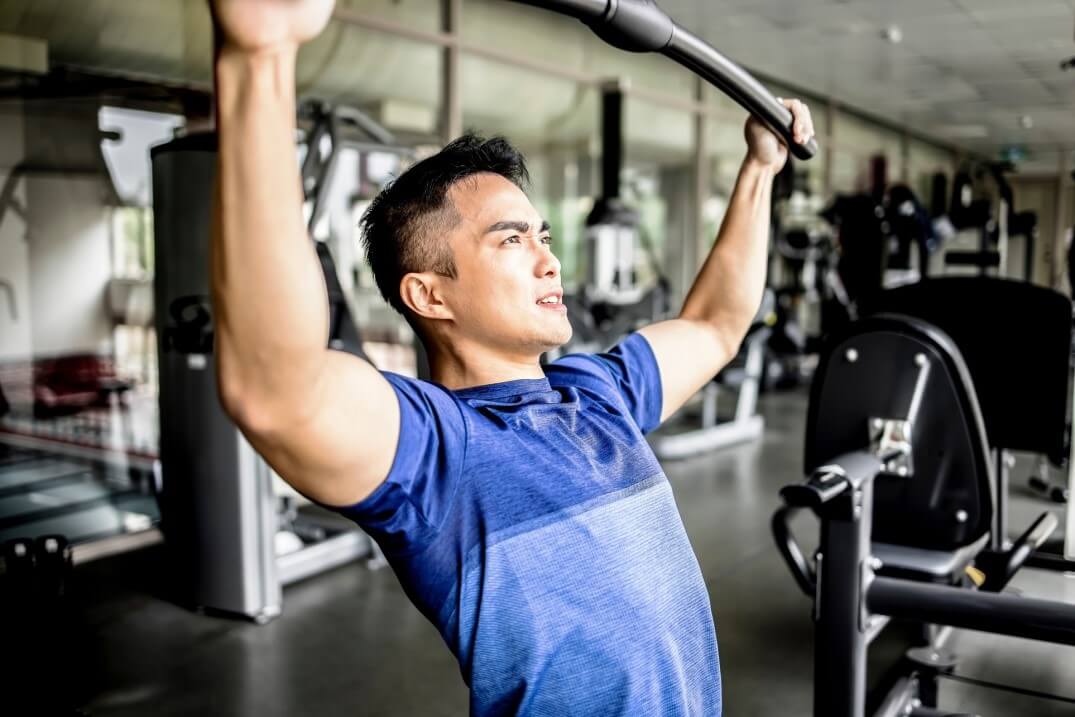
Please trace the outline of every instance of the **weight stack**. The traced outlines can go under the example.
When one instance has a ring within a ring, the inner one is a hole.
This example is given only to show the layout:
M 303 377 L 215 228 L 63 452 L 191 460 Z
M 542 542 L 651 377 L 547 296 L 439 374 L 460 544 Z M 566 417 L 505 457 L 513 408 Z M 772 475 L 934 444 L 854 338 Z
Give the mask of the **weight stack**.
M 162 473 L 161 518 L 174 593 L 178 601 L 204 611 L 232 613 L 264 623 L 280 613 L 282 595 L 276 572 L 274 542 L 276 519 L 270 470 L 221 409 L 217 391 L 213 352 L 213 325 L 209 283 L 209 240 L 216 157 L 216 134 L 193 134 L 156 147 L 151 152 L 154 202 L 156 331 L 158 344 L 160 431 L 160 456 Z

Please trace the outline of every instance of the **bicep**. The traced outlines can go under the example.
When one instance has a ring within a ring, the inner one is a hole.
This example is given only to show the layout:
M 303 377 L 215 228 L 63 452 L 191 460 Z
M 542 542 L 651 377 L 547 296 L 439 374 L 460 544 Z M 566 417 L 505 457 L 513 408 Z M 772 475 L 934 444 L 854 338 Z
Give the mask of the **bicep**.
M 736 349 L 722 331 L 708 323 L 679 318 L 655 323 L 638 330 L 650 344 L 660 373 L 663 399 L 661 418 L 662 423 L 679 410 L 687 400 L 717 374 L 733 357 Z
M 329 350 L 319 380 L 312 386 L 304 410 L 278 420 L 279 428 L 261 435 L 249 435 L 252 444 L 282 478 L 309 498 L 325 504 L 340 506 L 353 505 L 371 494 L 386 478 L 391 468 L 399 439 L 400 406 L 392 386 L 372 365 L 352 355 Z

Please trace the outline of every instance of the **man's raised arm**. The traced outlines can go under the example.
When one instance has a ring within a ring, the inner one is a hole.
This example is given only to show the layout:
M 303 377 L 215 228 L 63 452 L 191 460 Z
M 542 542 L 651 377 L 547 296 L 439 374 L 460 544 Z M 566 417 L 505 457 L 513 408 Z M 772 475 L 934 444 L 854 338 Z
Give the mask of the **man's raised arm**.
M 765 287 L 772 181 L 787 159 L 787 150 L 774 135 L 752 117 L 745 128 L 748 149 L 716 242 L 689 292 L 678 318 L 653 324 L 640 330 L 652 347 L 660 369 L 663 398 L 661 421 L 667 419 L 734 357 L 759 307 Z M 796 99 L 784 102 L 794 115 L 794 134 L 797 141 L 804 144 L 815 133 L 807 107 Z
M 211 4 L 217 38 L 215 77 L 219 145 L 211 260 L 218 383 L 222 405 L 252 443 L 280 475 L 306 496 L 328 504 L 349 505 L 371 493 L 388 474 L 398 440 L 399 408 L 392 388 L 372 366 L 350 355 L 327 350 L 329 315 L 323 276 L 305 228 L 295 142 L 295 64 L 299 44 L 317 35 L 328 21 L 332 0 L 216 0 Z

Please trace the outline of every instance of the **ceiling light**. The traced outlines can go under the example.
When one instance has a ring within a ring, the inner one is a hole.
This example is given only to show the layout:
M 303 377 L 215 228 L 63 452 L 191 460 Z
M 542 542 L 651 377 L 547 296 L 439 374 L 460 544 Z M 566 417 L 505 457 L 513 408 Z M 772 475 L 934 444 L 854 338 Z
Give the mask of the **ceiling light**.
M 882 38 L 892 44 L 899 44 L 903 38 L 903 34 L 901 28 L 897 25 L 891 25 L 883 29 L 881 34 Z
M 1023 129 L 1029 130 L 1033 128 L 1034 124 L 1033 118 L 1029 115 L 1025 114 L 1019 117 L 1018 120 L 1019 126 Z

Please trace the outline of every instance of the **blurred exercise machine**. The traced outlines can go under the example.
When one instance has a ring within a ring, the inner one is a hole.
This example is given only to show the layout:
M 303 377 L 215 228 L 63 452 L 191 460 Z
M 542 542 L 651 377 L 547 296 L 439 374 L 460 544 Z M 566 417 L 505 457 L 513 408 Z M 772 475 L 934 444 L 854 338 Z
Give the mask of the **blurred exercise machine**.
M 603 89 L 601 111 L 602 135 L 602 193 L 587 216 L 582 249 L 583 282 L 575 292 L 566 293 L 563 300 L 573 327 L 573 340 L 547 358 L 580 351 L 591 352 L 607 350 L 631 331 L 670 315 L 670 289 L 653 246 L 647 238 L 638 213 L 621 198 L 621 174 L 623 162 L 623 91 L 618 83 L 608 83 Z M 774 311 L 773 293 L 767 292 L 762 308 L 736 359 L 700 391 L 700 415 L 694 415 L 699 406 L 691 405 L 651 436 L 651 446 L 659 459 L 678 459 L 756 438 L 763 430 L 763 419 L 757 414 L 756 405 L 763 369 L 765 349 Z M 718 410 L 718 399 L 729 392 L 735 395 L 734 412 L 721 421 Z M 639 269 L 648 265 L 652 278 L 647 285 L 641 281 Z
M 991 451 L 996 486 L 994 498 L 996 521 L 991 532 L 993 549 L 999 549 L 1007 543 L 1007 511 L 1011 451 L 1020 451 L 1042 455 L 1056 467 L 1067 465 L 1071 429 L 1068 418 L 1072 396 L 1069 385 L 1072 327 L 1070 299 L 1058 292 L 1023 281 L 980 276 L 976 277 L 945 277 L 893 289 L 877 295 L 867 308 L 872 313 L 896 313 L 919 318 L 944 331 L 958 347 L 970 372 L 985 421 L 986 435 Z M 1075 559 L 1075 542 L 1062 552 Z M 1069 540 L 1075 540 L 1075 532 L 1069 532 Z
M 947 219 L 948 225 L 955 231 L 947 237 L 942 261 L 946 274 L 960 267 L 972 267 L 982 276 L 991 270 L 998 276 L 1008 276 L 1008 259 L 1012 239 L 1022 239 L 1023 256 L 1022 279 L 1032 281 L 1038 221 L 1036 213 L 1029 211 L 1016 211 L 1013 190 L 1005 175 L 1013 170 L 1010 164 L 1002 163 L 988 163 L 965 167 L 955 174 Z M 958 238 L 963 231 L 977 232 L 977 248 L 969 248 Z M 992 199 L 983 196 L 975 197 L 975 188 L 987 187 Z
M 653 248 L 643 229 L 639 213 L 625 202 L 621 195 L 621 174 L 623 166 L 623 90 L 617 81 L 603 86 L 601 107 L 602 149 L 601 169 L 602 190 L 586 219 L 582 244 L 583 281 L 575 291 L 567 292 L 563 298 L 573 330 L 573 337 L 570 343 L 554 354 L 559 355 L 576 351 L 604 351 L 639 326 L 667 317 L 669 310 L 669 285 Z M 647 263 L 653 278 L 647 284 L 642 282 L 639 270 Z
M 271 471 L 219 407 L 214 369 L 212 308 L 209 300 L 208 239 L 216 153 L 216 135 L 201 134 L 182 137 L 152 150 L 156 259 L 156 315 L 160 380 L 161 523 L 179 602 L 207 611 L 238 615 L 263 623 L 281 613 L 282 586 L 372 553 L 373 543 L 349 522 L 320 509 L 299 510 L 297 495 L 277 500 Z M 311 104 L 300 111 L 300 122 L 307 126 L 301 172 L 310 234 L 323 215 L 340 156 L 346 151 L 391 153 L 403 159 L 410 151 L 395 145 L 390 135 L 356 110 Z M 326 281 L 330 311 L 330 347 L 365 358 L 330 251 L 322 242 L 314 242 Z
M 1007 383 L 983 385 L 988 376 L 965 363 L 960 344 L 935 325 L 901 314 L 883 314 L 865 318 L 829 340 L 811 394 L 806 441 L 807 481 L 781 490 L 784 506 L 773 516 L 772 529 L 778 548 L 801 590 L 814 600 L 815 646 L 814 715 L 832 717 L 956 716 L 937 708 L 938 682 L 952 675 L 958 663 L 944 647 L 952 627 L 1075 645 L 1075 605 L 1000 592 L 1024 566 L 1069 572 L 1075 563 L 1061 557 L 1043 558 L 1038 550 L 1059 525 L 1055 515 L 1044 512 L 1013 541 L 1007 541 L 1002 515 L 994 512 L 993 494 L 1001 495 L 990 454 L 1015 439 L 1016 427 L 1005 436 L 987 429 L 1019 420 L 994 413 L 1007 407 L 1002 401 L 978 401 L 979 394 L 1003 393 Z M 867 694 L 867 648 L 895 617 L 921 626 L 921 640 L 886 676 L 872 694 Z M 821 520 L 820 545 L 811 562 L 790 531 L 790 517 L 807 508 Z M 986 346 L 996 338 L 986 321 L 963 333 L 963 346 Z M 1017 687 L 974 681 L 1017 692 Z M 1050 432 L 1053 436 L 1068 429 L 1061 424 Z
M 762 382 L 767 345 L 775 318 L 775 294 L 767 288 L 757 315 L 742 344 L 736 357 L 701 389 L 700 414 L 690 416 L 691 406 L 684 409 L 681 415 L 652 434 L 649 441 L 658 459 L 676 460 L 712 451 L 759 438 L 764 430 L 764 419 L 757 411 L 757 401 Z M 722 417 L 719 410 L 721 394 L 733 396 L 734 408 L 729 416 Z

